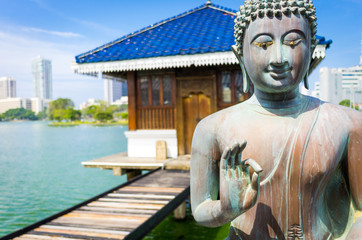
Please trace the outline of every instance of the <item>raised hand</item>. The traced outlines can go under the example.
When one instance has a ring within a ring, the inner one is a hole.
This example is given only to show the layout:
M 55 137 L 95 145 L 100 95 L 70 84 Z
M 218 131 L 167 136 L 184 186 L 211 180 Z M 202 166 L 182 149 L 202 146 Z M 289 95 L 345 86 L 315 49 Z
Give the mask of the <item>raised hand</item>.
M 230 148 L 226 148 L 222 155 L 220 162 L 220 201 L 222 210 L 227 214 L 233 217 L 236 217 L 251 208 L 256 202 L 259 194 L 260 186 L 260 179 L 259 174 L 263 169 L 254 160 L 250 159 L 242 161 L 241 159 L 243 150 L 245 149 L 247 142 L 243 141 L 242 143 L 236 143 Z M 253 167 L 254 173 L 250 178 L 249 166 Z

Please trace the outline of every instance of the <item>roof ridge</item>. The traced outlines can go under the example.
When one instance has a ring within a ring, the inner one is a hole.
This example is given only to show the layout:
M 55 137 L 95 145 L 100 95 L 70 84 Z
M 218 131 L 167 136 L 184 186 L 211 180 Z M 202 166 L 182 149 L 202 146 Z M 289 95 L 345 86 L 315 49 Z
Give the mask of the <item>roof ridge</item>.
M 184 12 L 175 16 L 171 17 L 165 19 L 148 26 L 129 34 L 110 42 L 103 45 L 87 52 L 77 55 L 76 58 L 80 58 L 96 52 L 98 52 L 115 44 L 119 43 L 128 39 L 144 32 L 165 24 L 171 21 L 184 17 L 197 11 L 199 11 L 203 9 L 210 8 L 217 10 L 222 11 L 229 14 L 235 15 L 236 11 L 237 10 L 235 10 L 211 3 L 207 3 L 200 6 Z

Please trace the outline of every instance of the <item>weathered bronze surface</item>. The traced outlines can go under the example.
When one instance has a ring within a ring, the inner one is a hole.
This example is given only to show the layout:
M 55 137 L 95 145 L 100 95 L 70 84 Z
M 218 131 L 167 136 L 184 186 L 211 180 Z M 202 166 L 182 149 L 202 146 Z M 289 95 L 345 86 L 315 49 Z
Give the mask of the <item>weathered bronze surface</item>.
M 231 226 L 228 239 L 256 240 L 289 239 L 323 240 L 328 239 L 362 239 L 362 219 L 353 224 L 354 210 L 362 210 L 362 114 L 358 111 L 324 102 L 299 94 L 299 83 L 303 80 L 308 87 L 308 71 L 316 41 L 315 11 L 311 0 L 256 0 L 245 2 L 237 17 L 235 29 L 236 44 L 233 48 L 243 70 L 245 83 L 252 81 L 255 87 L 255 93 L 249 100 L 211 115 L 199 122 L 193 137 L 191 156 L 191 200 L 193 214 L 197 222 L 206 226 L 215 227 L 231 222 Z

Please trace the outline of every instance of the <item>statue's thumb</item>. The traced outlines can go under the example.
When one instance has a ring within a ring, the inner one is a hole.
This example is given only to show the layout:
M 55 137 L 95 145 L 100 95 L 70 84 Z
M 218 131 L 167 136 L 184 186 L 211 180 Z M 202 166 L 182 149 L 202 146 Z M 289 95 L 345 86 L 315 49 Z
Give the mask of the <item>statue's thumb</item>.
M 254 191 L 259 192 L 260 184 L 260 177 L 258 173 L 254 172 L 252 176 L 251 185 L 251 187 Z

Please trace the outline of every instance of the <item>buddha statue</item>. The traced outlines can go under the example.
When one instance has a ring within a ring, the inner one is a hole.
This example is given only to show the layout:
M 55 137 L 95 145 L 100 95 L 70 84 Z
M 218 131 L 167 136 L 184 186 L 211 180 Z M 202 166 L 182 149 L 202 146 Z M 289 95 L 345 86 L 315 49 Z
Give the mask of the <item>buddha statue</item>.
M 237 14 L 235 22 L 235 37 L 236 45 L 232 47 L 243 71 L 244 91 L 247 91 L 250 80 L 254 85 L 254 95 L 248 100 L 210 115 L 199 122 L 194 133 L 191 154 L 191 205 L 194 218 L 200 224 L 211 227 L 216 227 L 231 222 L 228 239 L 255 240 L 288 239 L 324 240 L 341 239 L 362 239 L 362 218 L 353 223 L 354 212 L 362 209 L 362 113 L 348 108 L 331 104 L 299 93 L 299 84 L 303 81 L 308 88 L 308 75 L 313 51 L 316 45 L 316 22 L 315 9 L 311 0 L 253 0 L 245 2 Z

